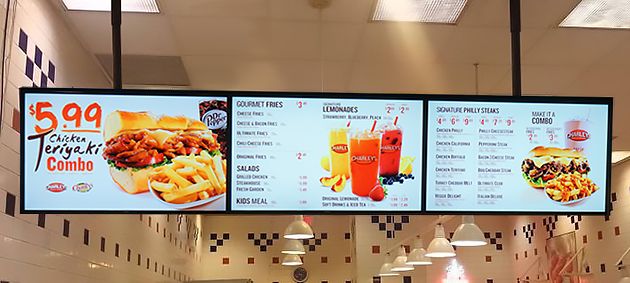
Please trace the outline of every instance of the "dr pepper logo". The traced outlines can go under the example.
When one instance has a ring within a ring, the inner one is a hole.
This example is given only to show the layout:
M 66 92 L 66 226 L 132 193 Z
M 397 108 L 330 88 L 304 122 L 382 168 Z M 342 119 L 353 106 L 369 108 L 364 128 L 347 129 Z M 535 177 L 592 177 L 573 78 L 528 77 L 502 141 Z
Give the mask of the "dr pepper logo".
M 348 145 L 346 144 L 336 144 L 332 146 L 331 145 L 331 150 L 335 152 L 340 154 L 349 152 L 348 151 Z
M 47 190 L 54 193 L 58 193 L 62 192 L 66 190 L 66 186 L 62 183 L 58 182 L 55 182 L 48 184 L 46 187 Z
M 567 134 L 567 138 L 574 141 L 584 141 L 590 138 L 590 134 L 585 130 L 581 129 L 577 129 L 573 130 Z

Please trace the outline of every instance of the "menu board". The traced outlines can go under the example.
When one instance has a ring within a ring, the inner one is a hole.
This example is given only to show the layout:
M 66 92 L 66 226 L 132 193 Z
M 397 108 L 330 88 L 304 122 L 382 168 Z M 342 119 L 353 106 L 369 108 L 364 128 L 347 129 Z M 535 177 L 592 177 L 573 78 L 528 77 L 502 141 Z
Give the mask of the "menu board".
M 233 97 L 232 135 L 231 210 L 236 211 L 340 211 L 348 212 L 395 211 L 421 211 L 422 122 L 423 104 L 420 100 L 272 97 Z
M 443 212 L 463 211 L 472 212 L 538 212 L 563 213 L 604 212 L 606 208 L 609 143 L 609 110 L 607 104 L 533 103 L 525 102 L 450 101 L 428 101 L 426 201 L 426 211 Z
M 226 164 L 228 153 L 228 97 L 194 96 L 184 92 L 170 92 L 166 95 L 149 95 L 140 91 L 128 91 L 124 94 L 95 90 L 79 92 L 72 91 L 21 89 L 22 119 L 22 189 L 23 211 L 28 212 L 104 212 L 151 211 L 163 212 L 192 210 L 197 211 L 225 211 L 228 170 Z

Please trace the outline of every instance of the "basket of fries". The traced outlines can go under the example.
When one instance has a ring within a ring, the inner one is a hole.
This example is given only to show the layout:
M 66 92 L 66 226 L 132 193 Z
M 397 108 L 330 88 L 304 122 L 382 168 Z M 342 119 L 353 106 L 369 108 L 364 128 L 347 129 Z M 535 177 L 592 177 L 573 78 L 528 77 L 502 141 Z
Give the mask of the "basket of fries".
M 563 174 L 556 178 L 548 182 L 545 186 L 545 192 L 549 199 L 557 203 L 565 205 L 573 204 L 584 200 L 588 198 L 599 189 L 597 185 L 592 182 L 592 180 L 578 173 L 574 173 L 572 174 Z
M 177 209 L 183 209 L 190 208 L 206 204 L 214 201 L 224 196 L 226 191 L 226 162 L 222 159 L 220 155 L 212 156 L 203 150 L 199 155 L 178 156 L 172 159 L 172 163 L 156 168 L 154 172 L 149 176 L 149 187 L 153 195 L 161 202 Z

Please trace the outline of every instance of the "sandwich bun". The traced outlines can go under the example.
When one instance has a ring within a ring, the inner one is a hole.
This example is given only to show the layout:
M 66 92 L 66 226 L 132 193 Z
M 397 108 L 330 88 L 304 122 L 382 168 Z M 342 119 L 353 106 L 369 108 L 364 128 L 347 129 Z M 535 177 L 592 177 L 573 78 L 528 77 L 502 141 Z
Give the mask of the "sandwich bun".
M 116 168 L 110 167 L 109 171 L 112 178 L 117 185 L 126 192 L 130 194 L 136 194 L 145 192 L 149 191 L 148 184 L 148 179 L 154 168 L 150 167 L 137 170 L 133 170 L 129 168 L 122 170 Z
M 208 130 L 208 128 L 203 122 L 182 116 L 167 116 L 165 115 L 158 117 L 152 115 L 147 112 L 130 112 L 117 110 L 108 114 L 104 122 L 103 133 L 104 140 L 106 141 L 124 132 L 131 132 L 141 130 L 155 130 L 159 129 L 166 130 L 182 130 L 186 131 L 191 130 Z
M 558 157 L 579 158 L 584 157 L 582 153 L 574 149 L 568 148 L 546 147 L 542 146 L 538 146 L 529 151 L 528 157 L 538 157 L 545 156 Z

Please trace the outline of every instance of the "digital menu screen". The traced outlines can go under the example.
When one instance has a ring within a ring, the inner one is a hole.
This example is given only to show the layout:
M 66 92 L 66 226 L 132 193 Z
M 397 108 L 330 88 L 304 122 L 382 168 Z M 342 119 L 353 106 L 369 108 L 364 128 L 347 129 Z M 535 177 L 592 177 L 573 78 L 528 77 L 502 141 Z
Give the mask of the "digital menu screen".
M 231 210 L 236 211 L 368 211 L 421 211 L 422 157 L 422 131 L 423 103 L 419 100 L 269 97 L 233 97 L 232 148 Z
M 426 205 L 426 211 L 444 212 L 455 211 L 484 212 L 542 212 L 557 213 L 606 212 L 607 176 L 609 169 L 609 110 L 607 104 L 586 104 L 468 101 L 444 101 L 428 101 Z
M 72 91 L 21 89 L 22 119 L 22 203 L 24 212 L 51 211 L 71 212 L 182 211 L 188 210 L 203 211 L 225 211 L 226 207 L 228 142 L 228 98 L 171 92 L 166 95 L 135 95 L 141 92 L 127 91 L 123 94 L 95 90 L 81 93 Z

